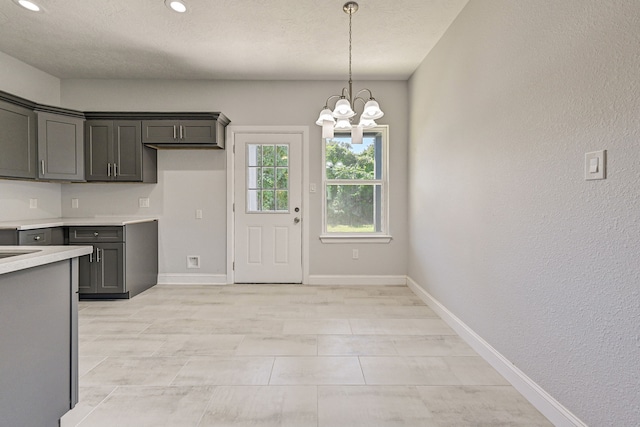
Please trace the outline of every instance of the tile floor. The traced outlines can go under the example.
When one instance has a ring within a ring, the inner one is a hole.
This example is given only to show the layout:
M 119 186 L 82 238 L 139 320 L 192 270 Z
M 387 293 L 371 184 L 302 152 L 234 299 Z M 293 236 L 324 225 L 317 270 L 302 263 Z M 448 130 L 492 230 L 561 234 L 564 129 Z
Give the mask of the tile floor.
M 62 419 L 62 427 L 229 426 L 283 427 L 468 426 L 548 426 L 552 425 L 405 286 L 320 287 L 296 285 L 235 285 L 231 286 L 157 286 L 132 299 L 121 301 L 89 301 L 80 303 L 80 403 Z

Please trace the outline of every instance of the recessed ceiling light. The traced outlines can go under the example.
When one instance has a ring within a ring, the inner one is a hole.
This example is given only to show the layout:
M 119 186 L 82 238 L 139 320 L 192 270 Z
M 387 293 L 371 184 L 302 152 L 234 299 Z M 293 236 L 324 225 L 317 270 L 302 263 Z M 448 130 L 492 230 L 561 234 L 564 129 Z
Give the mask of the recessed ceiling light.
M 19 5 L 28 10 L 36 12 L 40 12 L 41 10 L 40 6 L 33 2 L 28 0 L 14 0 L 15 3 Z
M 182 13 L 186 12 L 187 8 L 185 3 L 183 1 L 177 0 L 165 0 L 165 2 L 166 6 L 176 12 Z

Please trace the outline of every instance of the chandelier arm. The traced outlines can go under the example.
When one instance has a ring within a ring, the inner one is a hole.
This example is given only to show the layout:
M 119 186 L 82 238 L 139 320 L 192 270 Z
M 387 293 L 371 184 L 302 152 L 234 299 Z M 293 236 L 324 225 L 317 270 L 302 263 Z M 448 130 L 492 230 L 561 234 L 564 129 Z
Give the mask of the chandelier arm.
M 364 107 L 364 105 L 366 105 L 367 100 L 364 99 L 364 98 L 357 96 L 353 101 L 353 107 L 355 110 L 355 104 L 357 100 L 362 101 Z M 361 90 L 360 92 L 362 92 Z
M 357 98 L 361 93 L 366 92 L 370 93 L 369 94 L 369 99 L 374 99 L 372 100 L 376 99 L 374 98 L 372 93 L 370 89 L 366 88 L 362 88 L 356 95 Z
M 324 108 L 327 109 L 330 101 L 333 99 L 337 98 L 341 98 L 344 96 L 340 95 L 333 95 L 326 99 Z

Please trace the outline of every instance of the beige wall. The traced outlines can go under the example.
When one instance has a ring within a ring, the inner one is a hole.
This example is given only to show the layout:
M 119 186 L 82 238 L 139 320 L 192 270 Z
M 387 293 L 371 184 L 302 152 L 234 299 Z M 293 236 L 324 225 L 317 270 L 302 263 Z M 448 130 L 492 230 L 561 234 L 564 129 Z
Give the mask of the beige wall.
M 99 184 L 76 184 L 62 185 L 62 208 L 64 215 L 73 216 L 115 214 L 156 214 L 160 216 L 160 272 L 166 274 L 186 274 L 194 272 L 186 269 L 186 255 L 201 255 L 201 268 L 197 273 L 207 275 L 226 274 L 226 176 L 225 151 L 160 151 L 158 159 L 159 183 L 146 185 L 134 184 L 109 185 Z M 341 90 L 344 82 L 256 81 L 64 80 L 62 84 L 62 103 L 65 107 L 89 111 L 221 111 L 231 119 L 233 125 L 288 125 L 309 127 L 310 143 L 309 178 L 321 188 L 321 141 L 320 128 L 314 124 L 320 109 L 328 96 Z M 408 111 L 407 82 L 355 82 L 354 87 L 370 87 L 386 113 L 380 124 L 390 124 L 390 170 L 391 200 L 390 229 L 394 239 L 390 244 L 322 244 L 318 239 L 321 229 L 321 192 L 309 194 L 310 204 L 306 210 L 305 220 L 310 221 L 310 272 L 311 276 L 334 275 L 354 276 L 371 275 L 405 276 L 407 266 L 406 183 Z M 138 197 L 150 197 L 151 209 L 138 209 Z M 195 210 L 201 208 L 205 212 L 202 220 L 195 220 Z M 71 198 L 79 198 L 80 209 L 71 209 Z M 352 260 L 352 251 L 359 248 L 360 260 Z
M 60 87 L 61 83 L 59 79 L 12 57 L 0 51 L 0 90 L 43 104 L 58 106 L 60 102 Z
M 0 179 L 0 221 L 20 219 L 36 219 L 60 216 L 61 212 L 61 184 L 37 183 L 25 181 L 13 181 Z M 51 105 L 58 105 L 60 101 L 60 80 L 12 57 L 0 52 L 0 90 L 34 101 Z M 30 199 L 37 199 L 37 208 L 30 209 Z
M 638 144 L 640 140 L 640 54 L 640 3 L 636 0 L 573 0 L 553 1 L 471 0 L 410 80 L 409 215 L 409 276 L 589 426 L 632 426 L 640 419 L 638 377 L 640 370 L 640 305 L 638 256 L 640 252 L 640 158 Z M 584 181 L 584 154 L 601 149 L 608 150 L 608 178 L 603 181 Z

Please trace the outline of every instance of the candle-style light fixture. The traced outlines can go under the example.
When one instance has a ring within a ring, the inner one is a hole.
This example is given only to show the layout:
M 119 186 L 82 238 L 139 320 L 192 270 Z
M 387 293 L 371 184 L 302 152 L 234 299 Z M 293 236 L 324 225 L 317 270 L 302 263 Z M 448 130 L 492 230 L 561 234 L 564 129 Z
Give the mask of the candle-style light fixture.
M 328 98 L 316 122 L 317 125 L 322 126 L 322 138 L 332 138 L 335 131 L 351 131 L 352 143 L 362 143 L 363 134 L 363 130 L 372 128 L 378 125 L 375 120 L 381 118 L 384 114 L 381 110 L 371 91 L 365 88 L 356 93 L 354 98 L 352 79 L 352 15 L 357 12 L 359 5 L 354 1 L 349 1 L 343 5 L 343 11 L 349 15 L 349 74 L 348 87 L 344 87 L 340 95 L 333 95 Z M 364 106 L 361 114 L 358 123 L 354 124 L 357 114 L 355 110 L 355 105 L 357 101 L 361 101 Z M 330 101 L 337 99 L 333 111 L 329 107 Z M 367 92 L 368 98 L 362 98 L 360 95 Z

